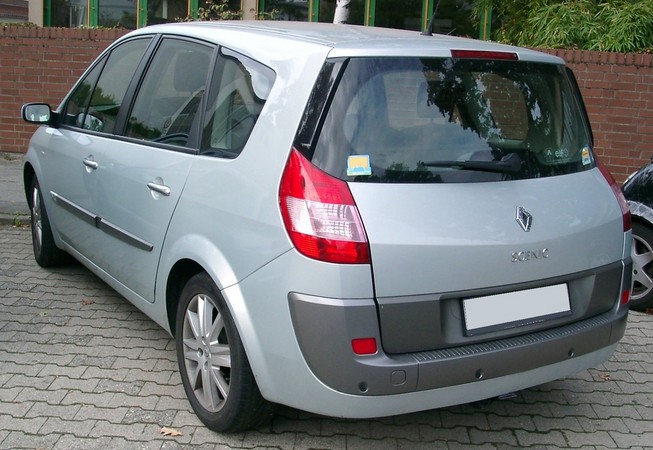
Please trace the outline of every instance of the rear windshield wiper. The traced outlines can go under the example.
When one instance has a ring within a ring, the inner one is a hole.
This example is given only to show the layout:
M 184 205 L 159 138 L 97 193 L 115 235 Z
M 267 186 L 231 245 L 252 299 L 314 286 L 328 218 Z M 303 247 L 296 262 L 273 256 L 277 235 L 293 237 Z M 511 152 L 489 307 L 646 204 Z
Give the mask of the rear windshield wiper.
M 459 168 L 469 170 L 504 173 L 517 172 L 521 169 L 521 165 L 522 161 L 519 155 L 515 153 L 510 153 L 502 158 L 501 160 L 493 161 L 487 161 L 469 160 L 457 161 L 453 160 L 431 161 L 422 162 L 423 165 L 429 167 L 448 167 Z

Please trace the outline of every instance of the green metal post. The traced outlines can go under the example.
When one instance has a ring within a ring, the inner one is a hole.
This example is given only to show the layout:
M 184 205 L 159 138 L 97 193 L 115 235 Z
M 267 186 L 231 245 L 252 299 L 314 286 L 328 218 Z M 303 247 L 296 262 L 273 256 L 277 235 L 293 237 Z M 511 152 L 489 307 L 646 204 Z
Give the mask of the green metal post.
M 50 27 L 51 25 L 51 0 L 44 0 L 43 5 L 43 26 L 46 27 Z
M 97 27 L 99 22 L 99 0 L 89 0 L 89 8 L 88 27 Z
M 309 0 L 309 19 L 308 17 L 309 22 L 319 22 L 319 13 L 320 1 L 326 1 L 324 0 Z M 327 0 L 330 1 L 334 1 L 332 0 Z
M 481 21 L 480 28 L 479 39 L 484 40 L 490 40 L 491 32 L 492 4 L 486 6 L 483 11 L 481 15 Z
M 424 31 L 428 28 L 429 24 L 434 12 L 434 0 L 423 0 L 422 24 L 422 31 Z
M 376 4 L 376 0 L 366 0 L 366 11 L 364 25 L 369 26 L 375 26 L 375 16 Z
M 137 5 L 137 28 L 141 28 L 147 25 L 147 12 L 148 8 L 147 1 L 149 0 L 138 0 Z
M 198 19 L 199 14 L 198 13 L 199 5 L 199 1 L 197 0 L 189 0 L 189 10 L 190 16 L 194 19 Z

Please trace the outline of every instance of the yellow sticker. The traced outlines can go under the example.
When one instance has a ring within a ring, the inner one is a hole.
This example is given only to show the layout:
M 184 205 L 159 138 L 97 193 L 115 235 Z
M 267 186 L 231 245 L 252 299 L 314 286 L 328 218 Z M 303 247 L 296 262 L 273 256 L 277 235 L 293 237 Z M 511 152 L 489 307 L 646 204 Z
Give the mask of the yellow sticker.
M 588 147 L 584 147 L 581 152 L 582 163 L 583 165 L 587 165 L 591 164 L 591 160 L 590 151 Z
M 364 175 L 368 176 L 372 174 L 369 155 L 352 155 L 348 157 L 347 164 L 347 176 L 355 176 Z

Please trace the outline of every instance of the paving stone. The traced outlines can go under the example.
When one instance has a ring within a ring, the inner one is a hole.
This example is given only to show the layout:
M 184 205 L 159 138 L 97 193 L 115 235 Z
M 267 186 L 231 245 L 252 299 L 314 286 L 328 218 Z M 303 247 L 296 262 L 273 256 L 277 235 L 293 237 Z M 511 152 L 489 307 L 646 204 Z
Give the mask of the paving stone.
M 74 420 L 80 409 L 80 405 L 72 405 L 68 406 L 60 405 L 51 405 L 41 402 L 31 404 L 25 415 L 26 418 L 46 417 L 56 417 L 65 420 Z
M 35 434 L 45 422 L 46 418 L 39 417 L 37 418 L 25 418 L 15 417 L 5 414 L 0 414 L 0 430 L 16 431 L 20 431 L 32 434 Z
M 492 430 L 482 430 L 471 428 L 469 430 L 470 442 L 473 444 L 482 444 L 489 443 L 502 444 L 517 445 L 518 441 L 513 430 L 502 430 L 498 431 Z
M 85 404 L 80 406 L 78 411 L 73 420 L 81 420 L 94 419 L 112 423 L 121 423 L 130 409 L 126 407 L 105 407 Z
M 567 442 L 562 432 L 557 430 L 550 430 L 544 433 L 530 432 L 519 430 L 514 431 L 517 440 L 517 444 L 521 447 L 554 447 L 563 448 L 567 447 Z
M 305 450 L 328 449 L 346 449 L 346 437 L 341 435 L 327 437 L 323 436 L 306 435 L 301 433 L 296 436 L 293 447 L 294 450 Z
M 363 439 L 357 436 L 346 436 L 346 450 L 395 450 L 398 446 L 398 441 L 394 438 L 386 438 L 381 440 L 375 439 Z
M 157 411 L 145 410 L 138 408 L 129 408 L 122 421 L 123 424 L 144 423 L 156 424 L 162 426 L 171 427 L 177 411 Z
M 0 449 L 29 448 L 57 449 L 165 449 L 169 450 L 288 449 L 393 449 L 410 450 L 435 449 L 588 448 L 651 448 L 653 424 L 653 316 L 632 312 L 623 343 L 607 363 L 543 385 L 517 392 L 514 396 L 436 410 L 370 420 L 352 420 L 328 418 L 284 407 L 270 424 L 245 433 L 221 434 L 208 430 L 193 413 L 184 392 L 177 367 L 175 342 L 166 332 L 79 264 L 47 271 L 34 264 L 28 229 L 0 228 L 0 382 Z M 163 425 L 182 431 L 183 437 L 170 437 L 159 434 Z
M 438 427 L 420 425 L 420 440 L 424 442 L 432 442 L 443 441 L 447 442 L 452 441 L 464 444 L 470 444 L 471 440 L 468 428 L 463 426 L 456 427 L 445 429 Z
M 9 449 L 14 450 L 19 448 L 30 449 L 49 449 L 54 447 L 60 438 L 60 434 L 36 435 L 21 431 L 12 431 L 7 437 L 0 442 L 0 449 Z
M 610 448 L 618 448 L 615 442 L 612 438 L 609 433 L 603 431 L 599 431 L 592 433 L 579 433 L 566 430 L 561 430 L 567 442 L 570 447 L 579 447 L 585 445 L 604 446 Z
M 88 437 L 90 430 L 96 425 L 94 420 L 77 421 L 69 420 L 64 420 L 58 417 L 49 417 L 40 429 L 38 433 L 42 435 L 46 435 L 55 433 L 64 434 L 71 434 L 78 437 Z

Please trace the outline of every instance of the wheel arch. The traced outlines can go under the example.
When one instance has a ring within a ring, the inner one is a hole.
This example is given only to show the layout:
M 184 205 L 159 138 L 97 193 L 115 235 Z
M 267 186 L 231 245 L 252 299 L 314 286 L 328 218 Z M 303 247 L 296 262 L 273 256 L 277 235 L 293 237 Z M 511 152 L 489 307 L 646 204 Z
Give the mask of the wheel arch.
M 653 208 L 641 202 L 632 200 L 627 201 L 631 214 L 632 220 L 639 222 L 644 225 L 651 227 L 653 227 Z
M 23 187 L 28 205 L 31 209 L 32 205 L 32 201 L 30 193 L 30 188 L 32 181 L 36 176 L 35 170 L 30 162 L 26 162 L 23 169 Z
M 166 307 L 168 324 L 172 335 L 176 336 L 176 316 L 177 306 L 181 292 L 190 279 L 195 275 L 202 272 L 208 272 L 198 263 L 191 259 L 181 259 L 174 264 L 169 273 L 166 285 Z

